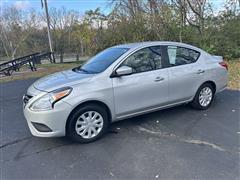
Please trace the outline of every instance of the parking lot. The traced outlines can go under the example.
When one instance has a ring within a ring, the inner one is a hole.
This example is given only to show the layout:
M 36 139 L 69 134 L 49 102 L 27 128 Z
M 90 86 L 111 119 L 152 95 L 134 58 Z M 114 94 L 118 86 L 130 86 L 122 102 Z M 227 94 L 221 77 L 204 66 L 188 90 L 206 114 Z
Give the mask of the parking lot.
M 49 138 L 51 139 L 33 137 L 30 133 L 24 118 L 22 111 L 22 95 L 26 92 L 27 88 L 35 79 L 31 79 L 4 83 L 0 84 L 1 93 L 0 98 L 1 111 L 0 118 L 0 127 L 1 139 L 0 143 L 1 159 L 1 179 L 58 179 L 62 178 L 67 179 L 179 179 L 240 179 L 239 169 L 240 157 L 239 140 L 240 134 L 239 130 L 240 112 L 240 91 L 232 90 L 227 90 L 217 95 L 210 109 L 203 111 L 192 110 L 188 105 L 184 105 L 129 119 L 119 122 L 113 124 L 108 134 L 101 139 L 93 143 L 87 144 L 80 144 L 74 143 L 65 138 Z

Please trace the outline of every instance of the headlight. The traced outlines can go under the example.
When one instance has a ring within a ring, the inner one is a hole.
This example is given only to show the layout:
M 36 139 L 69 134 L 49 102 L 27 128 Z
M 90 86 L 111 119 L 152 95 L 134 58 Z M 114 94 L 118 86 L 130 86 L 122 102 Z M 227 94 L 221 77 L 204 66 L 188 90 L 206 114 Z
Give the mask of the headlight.
M 63 87 L 65 88 L 61 88 L 48 93 L 45 95 L 41 97 L 32 103 L 30 107 L 31 110 L 38 111 L 50 110 L 53 109 L 55 103 L 63 98 L 67 96 L 71 93 L 72 89 L 71 87 Z

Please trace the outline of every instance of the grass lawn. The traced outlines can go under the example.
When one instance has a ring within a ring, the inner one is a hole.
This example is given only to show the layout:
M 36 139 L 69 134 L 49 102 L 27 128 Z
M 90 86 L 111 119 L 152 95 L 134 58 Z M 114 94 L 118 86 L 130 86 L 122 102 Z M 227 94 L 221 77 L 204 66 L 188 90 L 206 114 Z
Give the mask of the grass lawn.
M 15 80 L 19 80 L 31 78 L 39 78 L 52 73 L 72 68 L 80 65 L 80 61 L 79 63 L 71 63 L 53 64 L 42 64 L 37 66 L 37 71 L 31 71 L 25 67 L 20 69 L 20 72 L 16 73 L 17 72 L 13 72 L 12 76 L 6 76 L 0 77 L 0 82 L 6 82 Z
M 40 77 L 56 72 L 72 68 L 80 65 L 80 61 L 79 63 L 73 63 L 53 64 L 45 64 L 39 65 L 37 71 L 33 72 L 25 69 L 21 69 L 20 73 L 13 73 L 13 75 L 11 76 L 4 76 L 0 77 L 0 82 L 6 82 L 10 81 L 17 80 L 32 78 L 36 78 Z M 228 74 L 229 72 L 229 82 L 228 87 L 232 89 L 240 89 L 240 59 L 236 60 L 227 61 L 229 69 Z
M 240 59 L 235 60 L 227 61 L 229 70 L 228 69 L 229 80 L 228 87 L 232 89 L 236 89 L 240 90 Z

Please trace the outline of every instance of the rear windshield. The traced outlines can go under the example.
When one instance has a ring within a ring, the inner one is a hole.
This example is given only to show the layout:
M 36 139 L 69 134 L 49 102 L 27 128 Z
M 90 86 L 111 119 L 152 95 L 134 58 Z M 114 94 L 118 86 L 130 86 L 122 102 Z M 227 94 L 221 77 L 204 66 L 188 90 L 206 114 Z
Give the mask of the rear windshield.
M 78 69 L 88 73 L 99 73 L 104 71 L 105 70 L 114 62 L 122 55 L 130 49 L 127 48 L 109 48 L 99 53 L 93 57 L 82 66 L 80 67 L 82 68 Z

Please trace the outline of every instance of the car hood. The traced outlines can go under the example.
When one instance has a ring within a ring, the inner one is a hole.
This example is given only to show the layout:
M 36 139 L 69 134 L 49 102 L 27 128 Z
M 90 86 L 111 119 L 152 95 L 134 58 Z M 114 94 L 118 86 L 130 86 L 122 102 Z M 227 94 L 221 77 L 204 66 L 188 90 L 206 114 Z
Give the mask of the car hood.
M 44 91 L 49 92 L 59 88 L 73 85 L 84 82 L 88 81 L 95 75 L 93 74 L 89 74 L 82 72 L 75 72 L 71 70 L 65 70 L 67 71 L 58 72 L 41 78 L 35 82 L 34 82 L 33 86 L 37 89 L 41 91 Z

